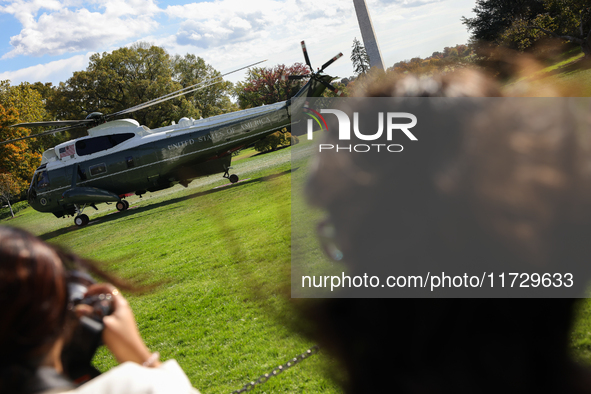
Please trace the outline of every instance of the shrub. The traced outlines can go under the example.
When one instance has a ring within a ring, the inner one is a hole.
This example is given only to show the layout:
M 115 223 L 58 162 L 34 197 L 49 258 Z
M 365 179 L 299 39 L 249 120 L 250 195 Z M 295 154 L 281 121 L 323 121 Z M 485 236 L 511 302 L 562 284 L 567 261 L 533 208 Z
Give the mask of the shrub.
M 278 131 L 256 142 L 254 145 L 255 150 L 261 152 L 267 152 L 275 150 L 280 146 L 287 145 L 291 145 L 296 143 L 300 141 L 297 137 L 293 136 L 285 128 L 280 131 Z M 294 137 L 296 139 L 295 143 L 293 141 Z
M 20 211 L 28 207 L 29 207 L 29 205 L 27 201 L 21 201 L 16 203 L 12 204 L 12 209 L 15 215 Z M 0 208 L 0 220 L 3 220 L 11 217 L 11 214 L 10 209 L 7 205 L 5 208 Z

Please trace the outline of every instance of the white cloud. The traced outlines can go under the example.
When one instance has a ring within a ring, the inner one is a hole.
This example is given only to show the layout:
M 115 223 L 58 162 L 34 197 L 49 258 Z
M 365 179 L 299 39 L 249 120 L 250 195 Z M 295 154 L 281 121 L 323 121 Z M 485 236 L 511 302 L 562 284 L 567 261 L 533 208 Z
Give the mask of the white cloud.
M 348 76 L 353 73 L 349 56 L 353 37 L 361 38 L 352 1 L 326 0 L 319 2 L 315 0 L 219 0 L 181 5 L 166 5 L 166 0 L 159 0 L 161 8 L 152 0 L 11 0 L 9 6 L 0 6 L 0 12 L 8 12 L 31 17 L 18 36 L 23 49 L 18 48 L 23 54 L 62 53 L 71 50 L 108 51 L 139 41 L 149 42 L 163 47 L 171 54 L 196 54 L 217 69 L 223 72 L 263 59 L 270 59 L 261 66 L 271 67 L 277 64 L 291 64 L 304 61 L 299 42 L 306 40 L 313 67 L 319 67 L 337 53 L 342 52 L 346 56 L 326 69 L 331 75 Z M 468 36 L 459 19 L 473 7 L 473 0 L 405 0 L 367 0 L 386 66 L 409 57 L 430 55 L 433 51 L 464 42 Z M 237 73 L 230 76 L 231 81 L 242 80 L 244 74 Z M 38 71 L 26 80 L 33 81 L 40 79 Z M 49 64 L 38 66 L 25 70 L 43 70 Z M 72 70 L 86 69 L 87 62 Z M 68 74 L 58 80 L 64 81 L 72 75 Z M 428 5 L 420 5 L 427 1 L 434 1 Z
M 63 59 L 33 66 L 13 71 L 7 71 L 0 73 L 0 80 L 10 80 L 12 84 L 17 84 L 21 82 L 37 82 L 35 81 L 48 82 L 64 81 L 72 76 L 73 72 L 83 70 L 88 66 L 90 57 L 95 53 L 90 52 L 83 55 L 78 55 L 67 59 Z
M 268 0 L 257 1 L 255 8 L 252 3 L 235 0 L 217 0 L 213 2 L 204 2 L 185 5 L 169 6 L 165 11 L 167 15 L 181 20 L 181 26 L 176 36 L 179 45 L 189 45 L 201 48 L 211 48 L 267 38 L 274 40 L 282 39 L 296 33 L 300 35 L 306 31 L 311 26 L 328 28 L 340 25 L 352 12 L 352 6 L 343 6 L 343 1 L 327 0 L 319 3 L 308 0 L 290 0 L 283 2 Z
M 419 7 L 421 6 L 439 2 L 442 0 L 378 0 L 378 2 L 385 4 L 393 4 L 403 8 L 408 8 Z
M 56 55 L 87 50 L 97 50 L 154 31 L 159 25 L 153 18 L 160 10 L 155 4 L 153 0 L 127 0 L 123 1 L 105 0 L 94 0 L 89 4 L 102 11 L 92 11 L 87 8 L 70 9 L 70 6 L 80 6 L 79 2 L 74 0 L 61 2 L 50 0 L 13 0 L 7 5 L 0 8 L 0 12 L 12 14 L 20 21 L 23 27 L 18 35 L 11 37 L 10 42 L 13 48 L 1 58 L 9 58 L 19 55 L 33 56 Z
M 117 17 L 130 15 L 133 16 L 154 16 L 162 11 L 153 0 L 92 0 L 91 3 L 95 4 L 100 8 L 105 9 L 105 15 L 109 17 Z
M 184 54 L 190 52 L 202 57 L 215 68 L 223 72 L 264 59 L 269 61 L 260 66 L 272 67 L 277 64 L 291 64 L 304 61 L 300 46 L 300 40 L 306 40 L 313 66 L 318 67 L 340 51 L 346 53 L 354 35 L 351 31 L 356 25 L 353 3 L 339 0 L 325 0 L 321 2 L 310 0 L 258 0 L 254 3 L 236 0 L 215 0 L 217 1 L 170 6 L 163 11 L 170 17 L 179 21 L 180 27 L 175 34 L 155 41 L 156 45 L 163 45 L 172 53 Z M 346 58 L 332 65 L 327 71 L 332 72 L 344 64 L 345 70 L 340 72 L 343 76 L 352 74 Z M 227 77 L 234 82 L 244 79 L 244 73 L 240 72 Z

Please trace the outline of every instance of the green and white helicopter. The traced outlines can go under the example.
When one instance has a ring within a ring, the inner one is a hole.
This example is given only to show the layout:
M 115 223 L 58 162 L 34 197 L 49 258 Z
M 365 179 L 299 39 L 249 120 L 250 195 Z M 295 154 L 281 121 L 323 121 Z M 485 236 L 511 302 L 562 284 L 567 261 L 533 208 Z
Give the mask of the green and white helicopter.
M 140 195 L 171 187 L 176 184 L 186 186 L 196 178 L 221 172 L 232 184 L 238 181 L 238 175 L 229 174 L 232 152 L 247 146 L 283 128 L 290 128 L 291 114 L 291 99 L 277 103 L 197 120 L 183 118 L 176 124 L 151 130 L 132 119 L 109 119 L 142 109 L 199 89 L 203 85 L 196 87 L 189 87 L 137 106 L 111 114 L 92 113 L 82 120 L 22 123 L 12 127 L 55 126 L 61 127 L 46 132 L 0 143 L 1 144 L 80 127 L 88 127 L 88 136 L 62 143 L 44 152 L 40 166 L 35 171 L 28 193 L 29 204 L 37 211 L 51 213 L 58 217 L 75 216 L 74 221 L 77 226 L 88 225 L 89 217 L 82 213 L 87 206 L 95 208 L 98 203 L 115 202 L 118 210 L 123 211 L 129 208 L 129 203 L 123 198 L 132 194 Z M 343 55 L 339 54 L 331 59 L 315 72 L 311 66 L 305 45 L 302 41 L 304 56 L 311 74 L 299 76 L 290 76 L 291 79 L 310 79 L 294 97 L 319 97 L 326 88 L 339 93 L 330 83 L 335 78 L 323 73 L 324 69 Z

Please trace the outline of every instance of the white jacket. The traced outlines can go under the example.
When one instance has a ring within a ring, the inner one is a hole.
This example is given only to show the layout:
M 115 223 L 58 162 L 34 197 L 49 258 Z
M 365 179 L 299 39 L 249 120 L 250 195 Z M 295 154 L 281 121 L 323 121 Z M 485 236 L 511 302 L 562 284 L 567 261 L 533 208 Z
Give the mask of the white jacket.
M 58 391 L 52 390 L 44 392 L 44 394 L 150 394 L 199 394 L 199 391 L 193 388 L 188 378 L 175 360 L 168 360 L 160 365 L 158 368 L 148 368 L 132 362 L 126 362 L 93 379 L 73 390 L 63 391 Z

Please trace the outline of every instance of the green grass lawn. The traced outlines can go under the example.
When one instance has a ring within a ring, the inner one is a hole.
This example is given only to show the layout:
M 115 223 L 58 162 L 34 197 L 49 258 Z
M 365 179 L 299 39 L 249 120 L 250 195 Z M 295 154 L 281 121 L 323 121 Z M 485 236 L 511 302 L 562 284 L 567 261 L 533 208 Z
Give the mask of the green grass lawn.
M 583 97 L 591 97 L 591 60 L 583 58 L 583 54 L 579 48 L 575 48 L 564 53 L 555 63 L 551 64 L 535 73 L 526 79 L 532 82 L 531 85 L 534 91 L 539 91 L 540 95 L 544 96 L 548 94 L 547 86 L 555 86 L 565 91 L 569 95 L 573 95 Z
M 101 204 L 98 211 L 86 210 L 92 220 L 88 226 L 81 228 L 74 227 L 72 218 L 56 219 L 50 214 L 38 213 L 29 208 L 18 213 L 16 219 L 4 220 L 0 224 L 25 228 L 49 242 L 64 246 L 84 256 L 106 263 L 106 268 L 122 277 L 148 284 L 159 283 L 157 289 L 149 294 L 127 295 L 135 313 L 142 336 L 151 350 L 160 352 L 163 360 L 174 358 L 180 363 L 195 387 L 206 393 L 227 393 L 239 388 L 306 350 L 313 343 L 294 332 L 299 320 L 289 300 L 289 288 L 291 232 L 291 173 L 304 170 L 291 167 L 289 148 L 267 154 L 241 158 L 233 163 L 233 172 L 240 176 L 241 182 L 231 186 L 219 175 L 196 180 L 186 189 L 179 186 L 156 193 L 130 198 L 131 208 L 124 212 L 116 212 L 114 205 Z M 333 362 L 320 353 L 267 382 L 258 392 L 340 392 L 323 371 Z M 106 350 L 101 350 L 94 359 L 98 369 L 105 370 L 117 363 Z

